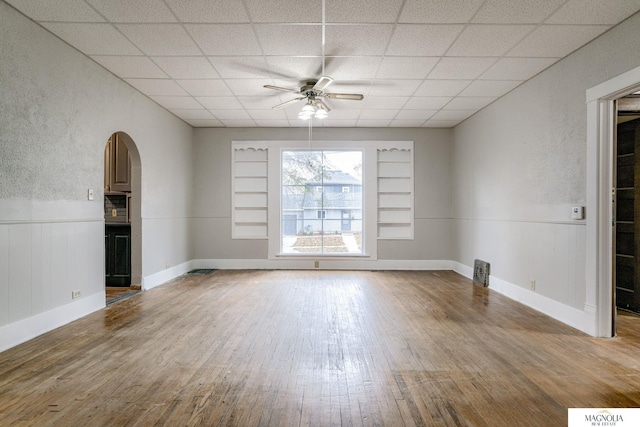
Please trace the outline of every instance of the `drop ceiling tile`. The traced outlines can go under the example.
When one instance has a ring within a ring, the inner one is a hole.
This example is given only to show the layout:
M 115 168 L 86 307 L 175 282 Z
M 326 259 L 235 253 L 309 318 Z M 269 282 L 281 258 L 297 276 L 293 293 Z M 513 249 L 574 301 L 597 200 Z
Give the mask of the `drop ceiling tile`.
M 404 6 L 398 22 L 403 23 L 468 23 L 485 0 L 432 0 L 428 1 L 420 0 L 407 0 Z
M 262 87 L 266 84 L 273 84 L 271 79 L 266 78 L 264 79 L 226 79 L 225 82 L 235 96 L 268 96 L 280 94 L 287 94 L 287 92 L 280 92 Z
M 280 56 L 294 55 L 317 56 L 322 54 L 322 30 L 320 25 L 285 25 L 259 24 L 254 26 L 260 44 L 265 55 Z
M 454 127 L 459 124 L 462 120 L 428 120 L 424 125 L 423 123 L 422 127 L 433 128 L 450 128 Z
M 357 126 L 360 127 L 388 127 L 391 121 L 392 120 L 358 120 L 357 122 Z
M 405 110 L 411 110 L 409 109 L 420 110 L 436 110 L 440 109 L 446 105 L 447 103 L 451 101 L 452 97 L 418 97 L 414 96 L 408 101 L 404 107 Z
M 406 110 L 401 110 L 395 118 L 397 122 L 397 120 L 410 120 L 414 121 L 419 120 L 423 122 L 431 117 L 440 110 L 435 109 L 431 110 L 410 110 L 404 109 Z
M 501 58 L 479 77 L 480 79 L 497 80 L 527 80 L 550 66 L 558 60 L 554 58 Z
M 120 78 L 166 78 L 167 76 L 160 68 L 147 57 L 139 56 L 91 56 L 91 58 L 112 72 Z
M 198 97 L 217 96 L 234 96 L 223 80 L 218 80 L 208 79 L 206 80 L 176 80 L 177 83 L 187 91 L 190 95 Z
M 465 97 L 498 97 L 502 96 L 510 91 L 523 82 L 521 81 L 509 81 L 487 80 L 476 80 L 460 93 L 460 96 Z
M 193 38 L 205 55 L 212 55 L 223 56 L 227 55 L 244 56 L 261 55 L 262 53 L 251 24 L 187 24 L 185 27 L 187 31 Z
M 461 91 L 471 83 L 471 80 L 425 80 L 415 92 L 415 96 L 434 96 L 432 97 L 443 96 L 450 97 L 458 95 Z
M 322 61 L 321 57 L 300 57 L 278 56 L 267 57 L 268 68 L 272 71 L 273 77 L 283 79 L 290 82 L 286 87 L 295 87 L 300 86 L 308 79 L 316 79 L 322 74 Z M 269 77 L 264 73 L 257 77 Z
M 542 25 L 535 30 L 511 50 L 507 56 L 514 57 L 548 57 L 559 58 L 567 55 L 582 46 L 608 29 L 608 26 L 597 25 L 593 26 L 569 25 Z
M 322 123 L 322 127 L 328 127 L 326 128 L 337 127 L 356 127 L 357 122 L 358 121 L 354 119 L 352 120 L 346 120 L 334 119 L 326 118 L 328 119 L 324 119 Z
M 184 96 L 188 95 L 183 88 L 178 85 L 175 81 L 168 79 L 125 79 L 125 81 L 143 93 L 149 96 Z M 197 107 L 202 109 L 202 106 Z
M 73 22 L 104 22 L 105 20 L 92 8 L 83 0 L 56 0 L 55 2 L 50 0 L 8 0 L 6 1 L 27 16 L 36 21 Z
M 496 97 L 464 97 L 460 96 L 453 99 L 445 106 L 443 110 L 479 110 L 483 108 L 489 104 L 497 99 Z
M 309 122 L 306 120 L 302 120 L 297 118 L 297 117 L 292 119 L 288 120 L 290 128 L 291 127 L 295 127 L 299 128 L 303 127 L 306 128 L 309 126 Z M 314 119 L 313 125 L 314 123 L 314 127 L 318 127 L 318 121 Z M 320 126 L 322 126 L 321 123 Z
M 209 111 L 203 109 L 199 110 L 195 109 L 172 109 L 171 112 L 180 118 L 184 120 L 214 120 L 214 118 Z
M 565 0 L 545 0 L 541 1 L 523 0 L 488 0 L 483 5 L 473 19 L 473 23 L 487 23 L 510 24 L 512 23 L 533 24 L 541 23 L 555 11 Z
M 363 110 L 370 109 L 399 109 L 403 107 L 407 102 L 411 98 L 407 97 L 368 97 L 361 101 L 361 107 Z
M 386 52 L 387 55 L 396 56 L 440 56 L 444 54 L 464 28 L 464 25 L 429 25 L 401 24 L 396 27 Z
M 269 96 L 265 97 L 258 97 L 252 96 L 250 97 L 238 97 L 238 100 L 242 107 L 248 110 L 269 110 L 285 101 L 286 101 L 290 98 L 281 98 Z M 287 107 L 296 109 L 296 114 L 304 104 L 300 103 L 298 107 Z
M 227 120 L 252 120 L 251 116 L 244 110 L 229 110 L 225 109 L 219 110 L 212 110 L 208 110 L 218 119 L 222 121 Z
M 143 53 L 138 49 L 110 24 L 106 23 L 42 23 L 44 27 L 80 51 L 87 55 L 140 55 Z
M 326 16 L 327 22 L 332 22 L 373 23 L 394 23 L 400 11 L 403 1 L 401 0 L 352 0 L 348 1 L 340 0 L 327 0 L 326 5 Z
M 422 80 L 375 80 L 369 91 L 369 96 L 409 96 L 413 95 L 422 82 Z
M 334 120 L 357 120 L 363 110 L 357 109 L 350 109 L 336 108 L 334 102 L 331 102 L 330 106 L 331 110 L 328 118 Z M 329 101 L 326 102 L 329 103 Z
M 223 57 L 210 56 L 209 60 L 222 78 L 268 78 L 269 68 L 266 61 L 262 56 L 248 57 L 239 57 L 235 56 Z
M 196 55 L 200 55 L 201 52 L 180 24 L 120 24 L 116 27 L 135 44 L 140 49 L 147 55 L 158 56 L 165 56 L 177 55 L 181 56 Z
M 255 22 L 288 23 L 302 22 L 309 23 L 318 23 L 322 21 L 322 10 L 321 3 L 316 0 L 291 0 L 287 1 L 279 0 L 245 0 L 251 19 Z
M 502 56 L 510 49 L 532 31 L 535 27 L 531 25 L 473 25 L 466 28 L 447 52 L 447 56 Z
M 441 59 L 439 63 L 434 68 L 429 75 L 429 79 L 466 80 L 475 79 L 496 61 L 494 58 L 455 57 L 446 57 Z
M 389 125 L 389 127 L 404 127 L 402 128 L 411 127 L 421 127 L 425 120 L 401 120 L 395 119 L 397 120 L 392 120 Z
M 271 127 L 288 128 L 289 126 L 289 121 L 287 120 L 254 120 L 257 126 L 260 127 Z
M 365 56 L 363 57 L 332 57 L 328 58 L 324 71 L 338 82 L 354 81 L 366 81 L 374 78 L 382 57 L 374 56 L 369 57 Z
M 371 109 L 363 110 L 359 117 L 360 120 L 389 120 L 394 119 L 397 114 L 398 114 L 398 110 L 396 109 L 391 110 L 387 109 L 381 109 L 377 110 Z
M 262 109 L 260 110 L 249 110 L 248 112 L 251 117 L 252 118 L 257 121 L 278 120 L 286 120 L 287 116 L 283 110 L 275 110 L 271 109 L 267 110 Z
M 257 126 L 255 122 L 253 120 L 249 119 L 250 120 L 221 120 L 222 123 L 227 127 L 255 127 Z
M 569 0 L 555 13 L 545 22 L 549 24 L 597 24 L 614 25 L 618 23 L 640 10 L 640 0 Z
M 438 58 L 432 57 L 384 57 L 376 76 L 379 79 L 424 79 L 438 62 Z
M 160 105 L 170 110 L 175 109 L 202 109 L 202 105 L 199 104 L 194 98 L 187 96 L 151 96 L 151 98 Z
M 140 23 L 161 22 L 165 23 L 172 22 L 176 22 L 175 17 L 161 0 L 138 0 L 134 1 L 126 0 L 86 0 L 92 5 L 104 16 L 111 22 L 126 23 Z
M 199 22 L 222 23 L 248 23 L 249 19 L 242 2 L 235 0 L 217 0 L 213 2 L 210 0 L 191 0 L 187 1 L 181 0 L 166 0 L 167 5 L 172 9 L 180 21 L 192 23 Z
M 326 30 L 326 43 L 325 52 L 327 56 L 345 56 L 368 55 L 383 55 L 392 33 L 393 29 L 392 25 L 382 24 L 377 25 L 327 25 Z
M 206 108 L 210 110 L 219 110 L 226 109 L 230 110 L 237 109 L 243 109 L 243 107 L 238 100 L 234 97 L 196 97 L 196 100 L 202 104 Z
M 221 127 L 225 126 L 219 121 L 214 119 L 189 119 L 184 121 L 194 127 L 200 128 L 215 127 Z
M 171 77 L 175 79 L 213 79 L 220 77 L 213 67 L 205 57 L 152 57 L 151 59 Z
M 430 120 L 445 121 L 460 121 L 464 120 L 472 115 L 478 111 L 473 109 L 471 110 L 442 110 L 435 114 Z

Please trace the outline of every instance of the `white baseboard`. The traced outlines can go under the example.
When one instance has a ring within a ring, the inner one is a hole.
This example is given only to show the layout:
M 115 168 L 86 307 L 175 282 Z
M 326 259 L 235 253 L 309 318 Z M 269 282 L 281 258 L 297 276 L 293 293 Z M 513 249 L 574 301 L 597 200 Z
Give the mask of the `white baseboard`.
M 315 267 L 315 259 L 303 258 L 305 259 L 278 259 L 274 260 L 268 259 L 201 259 L 193 260 L 193 268 L 230 269 L 300 269 L 311 270 L 315 269 L 328 270 L 453 270 L 454 261 L 449 260 L 370 260 L 364 259 L 360 260 L 356 259 L 341 260 L 333 259 L 329 260 L 319 259 L 319 267 Z
M 28 318 L 0 327 L 0 352 L 11 348 L 52 330 L 106 307 L 106 297 L 104 289 L 103 291 L 74 301 L 68 304 Z
M 488 288 L 504 295 L 513 300 L 521 303 L 581 331 L 593 336 L 595 336 L 595 321 L 594 314 L 571 307 L 534 292 L 501 279 L 493 275 L 490 275 Z M 471 279 L 473 276 L 473 268 L 460 263 L 455 262 L 453 270 L 462 275 Z
M 188 272 L 194 268 L 206 268 L 204 267 L 196 267 L 194 266 L 197 260 L 192 260 L 181 264 L 158 272 L 147 276 L 142 277 L 141 284 L 143 290 L 148 290 L 165 283 Z

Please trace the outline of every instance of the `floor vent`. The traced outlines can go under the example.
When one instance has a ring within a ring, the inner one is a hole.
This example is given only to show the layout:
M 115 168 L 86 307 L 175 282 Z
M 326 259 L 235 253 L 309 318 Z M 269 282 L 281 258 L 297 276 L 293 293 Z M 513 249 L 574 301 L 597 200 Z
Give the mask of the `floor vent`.
M 482 286 L 487 287 L 489 286 L 490 264 L 487 262 L 476 259 L 474 262 L 473 283 Z
M 195 269 L 190 271 L 186 274 L 193 275 L 206 275 L 210 274 L 215 271 L 218 271 L 215 269 Z

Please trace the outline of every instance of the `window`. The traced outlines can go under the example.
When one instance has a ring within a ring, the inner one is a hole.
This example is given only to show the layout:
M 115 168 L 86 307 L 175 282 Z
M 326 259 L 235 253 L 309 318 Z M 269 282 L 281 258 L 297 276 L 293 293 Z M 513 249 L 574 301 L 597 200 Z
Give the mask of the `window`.
M 331 151 L 283 150 L 281 162 L 281 217 L 282 224 L 280 228 L 281 253 L 286 254 L 326 255 L 349 254 L 362 254 L 363 205 L 362 190 L 362 172 L 363 155 L 362 151 Z M 344 191 L 351 188 L 355 191 Z
M 379 240 L 414 239 L 413 141 L 236 141 L 232 143 L 231 173 L 232 185 L 231 208 L 232 238 L 237 239 L 266 239 L 269 260 L 280 260 L 295 268 L 301 265 L 298 260 L 321 257 L 334 262 L 353 262 L 350 266 L 361 268 L 360 260 L 376 261 Z M 287 168 L 297 162 L 298 168 Z M 305 240 L 301 237 L 314 237 Z

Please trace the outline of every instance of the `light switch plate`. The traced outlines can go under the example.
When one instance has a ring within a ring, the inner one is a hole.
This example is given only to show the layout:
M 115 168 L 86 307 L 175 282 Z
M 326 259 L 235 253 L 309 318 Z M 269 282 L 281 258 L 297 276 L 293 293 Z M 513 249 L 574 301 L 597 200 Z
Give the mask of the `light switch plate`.
M 94 200 L 94 193 L 93 189 L 88 189 L 87 194 L 88 200 L 90 201 Z

